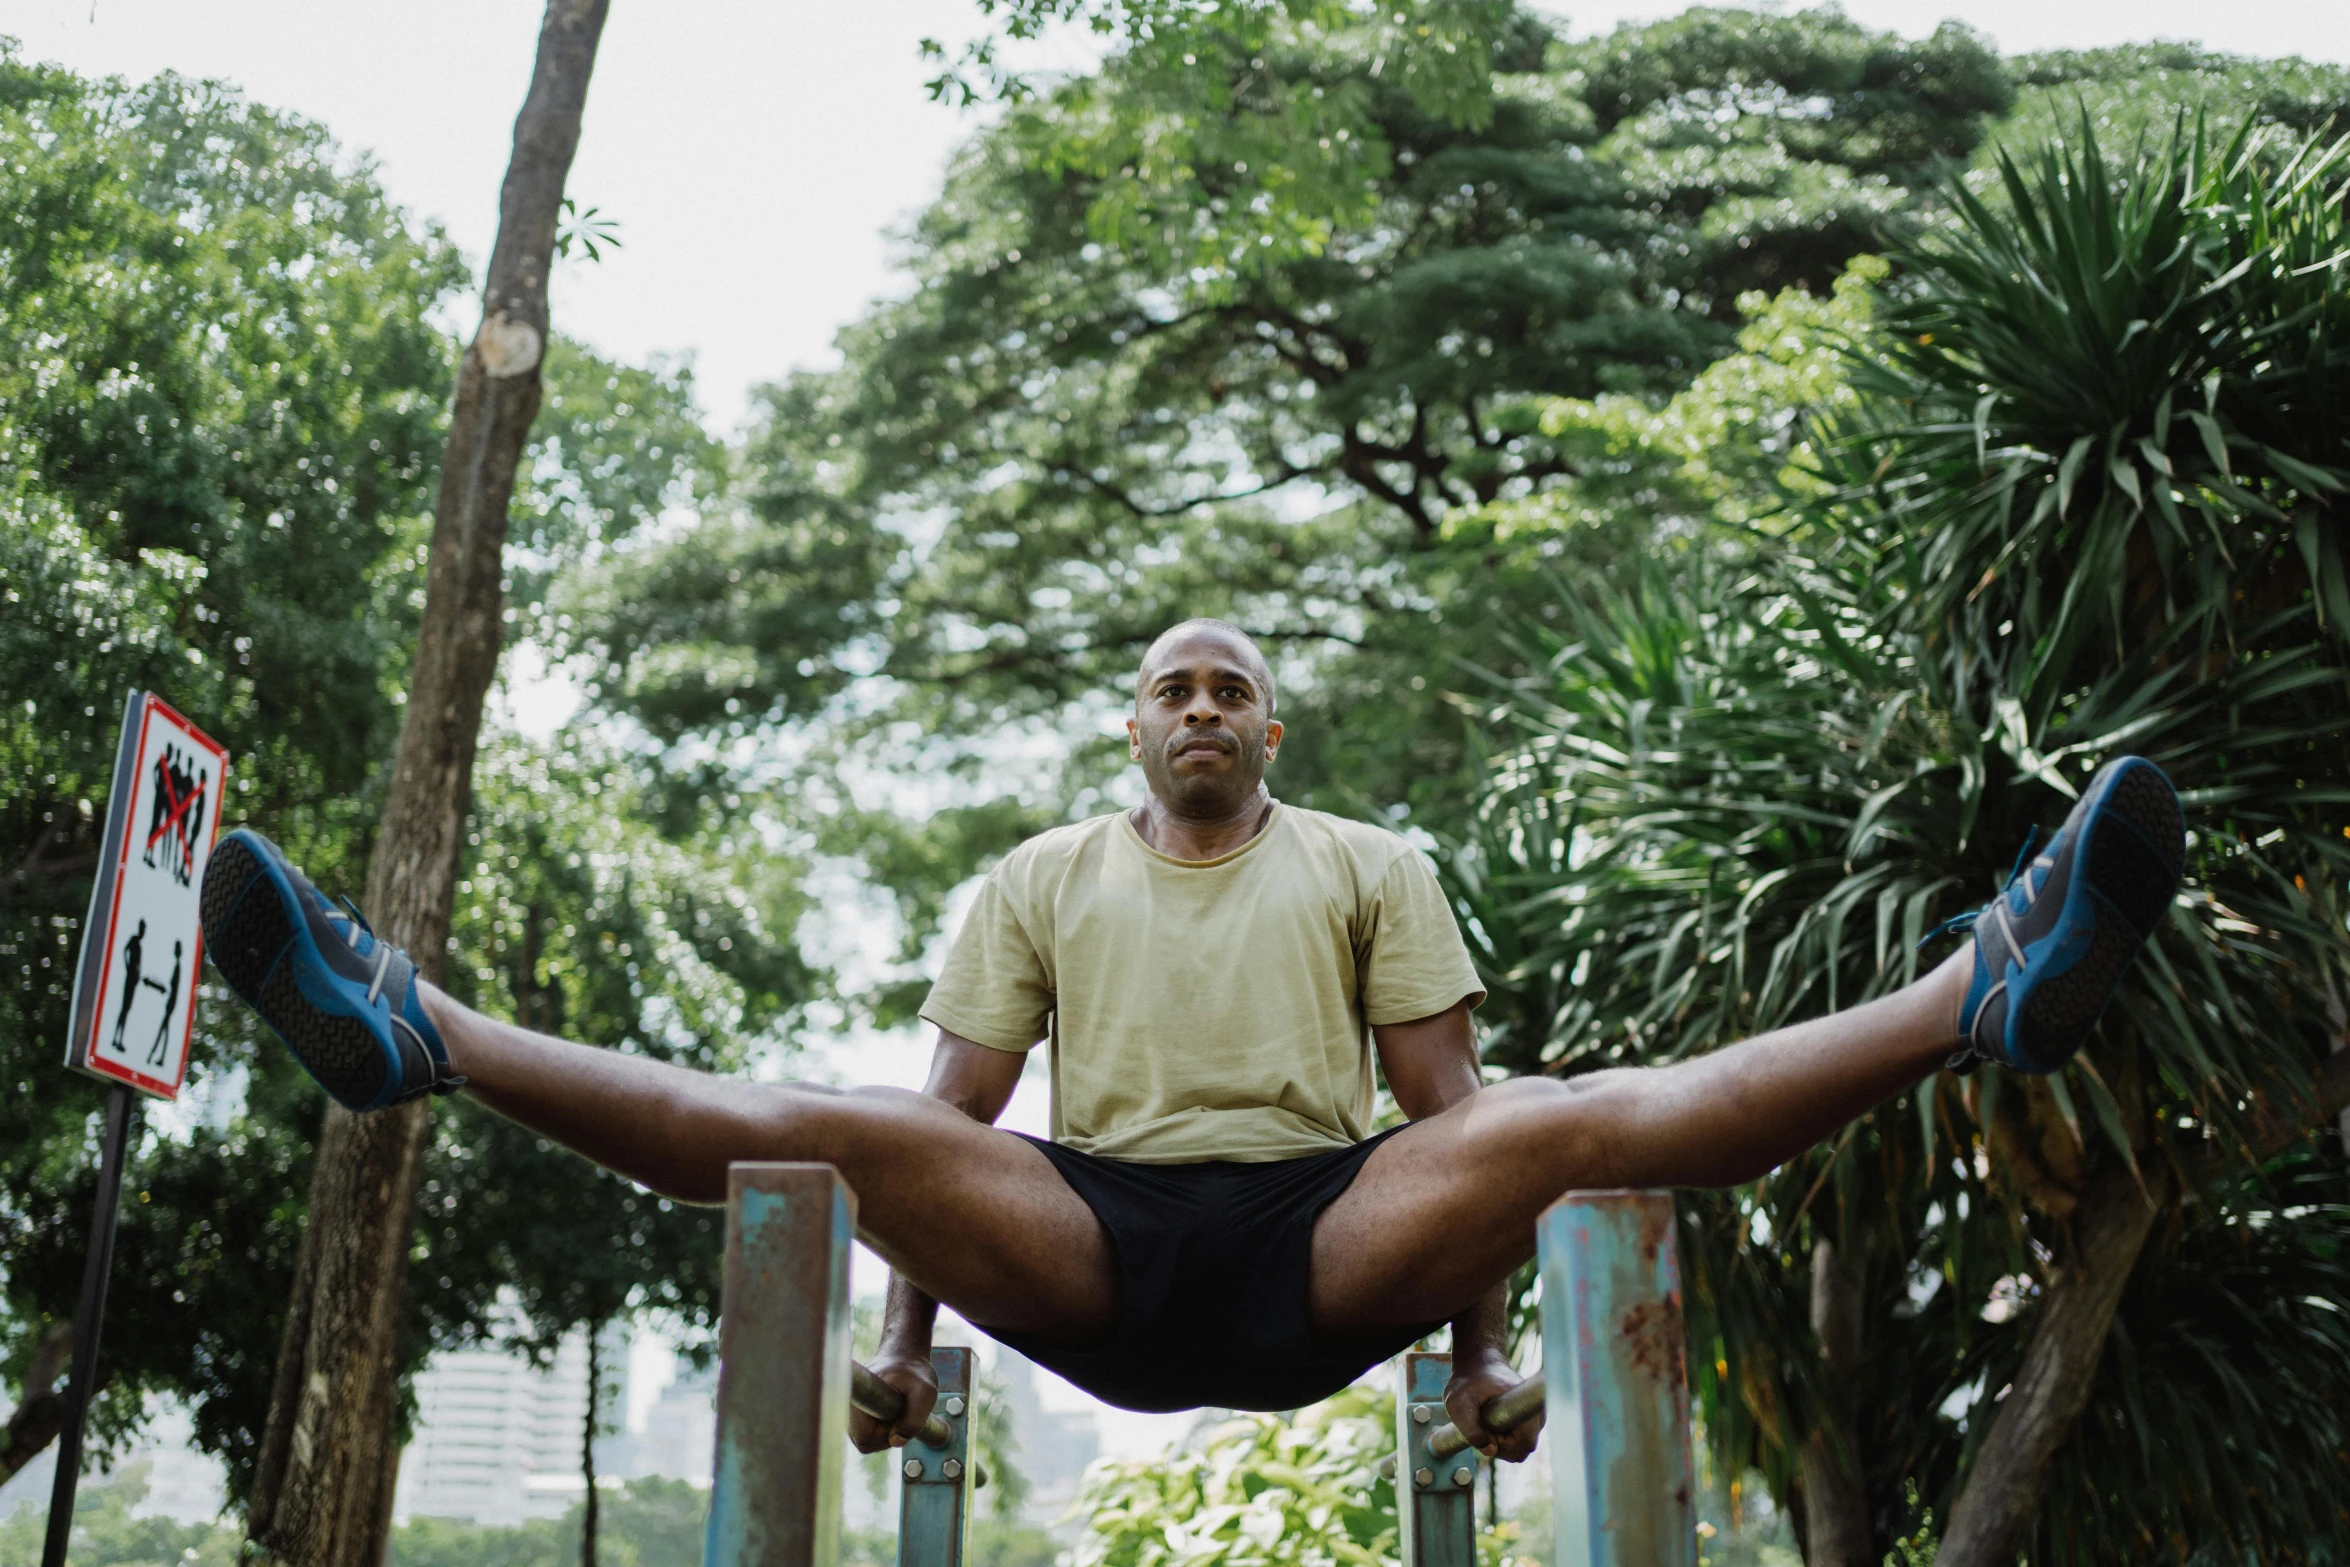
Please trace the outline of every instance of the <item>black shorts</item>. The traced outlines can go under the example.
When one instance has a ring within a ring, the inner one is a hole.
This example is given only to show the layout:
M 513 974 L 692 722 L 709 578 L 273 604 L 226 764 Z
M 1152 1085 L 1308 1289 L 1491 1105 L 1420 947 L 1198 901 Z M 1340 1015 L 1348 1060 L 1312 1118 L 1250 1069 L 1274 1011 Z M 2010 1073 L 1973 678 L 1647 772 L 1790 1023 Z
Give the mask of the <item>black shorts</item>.
M 1204 1407 L 1284 1411 L 1320 1401 L 1427 1334 L 1438 1324 L 1398 1328 L 1335 1345 L 1318 1339 L 1307 1324 L 1311 1233 L 1319 1214 L 1344 1191 L 1384 1133 L 1351 1147 L 1282 1162 L 1151 1164 L 1105 1159 L 1032 1138 L 1098 1218 L 1110 1240 L 1117 1291 L 1116 1321 L 1105 1340 L 1076 1350 L 1038 1342 L 1029 1335 L 988 1330 L 994 1337 L 1111 1405 L 1139 1411 L 1170 1411 Z

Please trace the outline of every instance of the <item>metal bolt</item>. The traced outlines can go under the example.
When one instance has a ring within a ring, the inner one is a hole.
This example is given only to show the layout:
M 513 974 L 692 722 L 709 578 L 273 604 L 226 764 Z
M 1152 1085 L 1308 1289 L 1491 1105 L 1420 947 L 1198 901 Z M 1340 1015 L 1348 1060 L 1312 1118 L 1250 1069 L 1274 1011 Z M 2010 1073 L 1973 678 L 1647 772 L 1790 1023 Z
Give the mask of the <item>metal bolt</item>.
M 963 1466 L 959 1460 L 950 1457 L 944 1461 L 941 1467 L 941 1472 L 945 1479 L 951 1481 L 959 1479 L 963 1472 Z
M 1464 1487 L 1471 1485 L 1475 1474 L 1470 1466 L 1462 1466 L 1454 1469 L 1451 1477 L 1455 1486 Z
M 952 1395 L 945 1399 L 942 1406 L 944 1414 L 951 1418 L 960 1418 L 966 1411 L 966 1402 L 960 1395 Z
M 1416 1484 L 1423 1487 L 1433 1486 L 1435 1478 L 1433 1471 L 1425 1466 L 1414 1470 L 1413 1477 Z
M 1411 1419 L 1416 1424 L 1425 1425 L 1429 1424 L 1432 1418 L 1432 1411 L 1431 1406 L 1424 1404 L 1414 1404 L 1411 1409 Z
M 921 1478 L 924 1472 L 924 1466 L 921 1460 L 916 1458 L 909 1458 L 904 1461 L 902 1472 L 908 1480 Z

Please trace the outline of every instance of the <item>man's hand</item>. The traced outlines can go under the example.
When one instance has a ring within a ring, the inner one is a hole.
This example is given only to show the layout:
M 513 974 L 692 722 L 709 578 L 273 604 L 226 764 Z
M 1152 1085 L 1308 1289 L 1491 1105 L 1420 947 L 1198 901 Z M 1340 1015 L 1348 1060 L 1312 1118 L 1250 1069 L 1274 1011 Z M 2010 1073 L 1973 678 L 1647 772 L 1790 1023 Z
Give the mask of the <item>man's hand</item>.
M 1443 1398 L 1447 1414 L 1475 1450 L 1489 1458 L 1515 1463 L 1524 1461 L 1534 1450 L 1539 1433 L 1530 1419 L 1506 1434 L 1489 1432 L 1480 1418 L 1483 1408 L 1502 1393 L 1525 1379 L 1496 1348 L 1454 1353 L 1452 1372 Z
M 852 1406 L 849 1410 L 849 1437 L 858 1451 L 867 1454 L 902 1446 L 918 1433 L 936 1403 L 938 1392 L 935 1371 L 927 1355 L 893 1354 L 885 1351 L 868 1362 L 868 1368 L 883 1381 L 906 1394 L 905 1412 L 895 1426 L 888 1426 Z

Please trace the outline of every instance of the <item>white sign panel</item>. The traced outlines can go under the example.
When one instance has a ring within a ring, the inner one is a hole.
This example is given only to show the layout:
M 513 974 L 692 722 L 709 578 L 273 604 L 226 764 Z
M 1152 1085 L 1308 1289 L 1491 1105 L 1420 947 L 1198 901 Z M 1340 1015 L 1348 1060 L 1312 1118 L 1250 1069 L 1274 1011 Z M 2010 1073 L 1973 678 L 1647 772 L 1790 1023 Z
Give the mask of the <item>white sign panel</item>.
M 167 1100 L 176 1098 L 184 1078 L 192 1037 L 196 985 L 201 975 L 200 888 L 218 826 L 227 767 L 227 752 L 157 696 L 134 692 L 128 702 L 101 859 L 82 951 L 67 1065 Z

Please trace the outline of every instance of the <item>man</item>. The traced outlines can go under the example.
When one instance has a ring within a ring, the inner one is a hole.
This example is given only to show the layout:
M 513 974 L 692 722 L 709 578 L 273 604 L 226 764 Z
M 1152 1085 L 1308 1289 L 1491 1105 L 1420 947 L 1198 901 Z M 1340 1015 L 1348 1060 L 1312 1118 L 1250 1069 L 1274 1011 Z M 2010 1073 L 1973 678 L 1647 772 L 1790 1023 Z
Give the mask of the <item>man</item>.
M 1942 1066 L 1979 1059 L 2050 1072 L 2077 1049 L 2177 886 L 2184 844 L 2176 795 L 2153 764 L 2127 757 L 2102 771 L 2055 839 L 1979 917 L 1967 948 L 1901 993 L 1671 1067 L 1483 1084 L 1469 1016 L 1483 993 L 1426 859 L 1387 831 L 1278 804 L 1262 784 L 1282 741 L 1271 670 L 1246 635 L 1217 621 L 1189 621 L 1160 636 L 1143 659 L 1128 734 L 1149 791 L 1141 808 L 1050 831 L 1009 855 L 988 877 L 923 1011 L 940 1033 L 924 1091 L 744 1084 L 530 1033 L 457 1006 L 245 829 L 225 838 L 205 878 L 204 929 L 214 960 L 332 1095 L 360 1111 L 460 1085 L 503 1114 L 672 1199 L 720 1202 L 732 1160 L 811 1160 L 834 1164 L 857 1194 L 860 1234 L 895 1269 L 877 1372 L 909 1395 L 895 1431 L 854 1416 L 861 1448 L 904 1441 L 935 1399 L 926 1355 L 937 1302 L 1107 1399 L 1133 1407 L 1290 1407 L 1324 1396 L 1446 1321 L 1452 1325 L 1451 1417 L 1489 1455 L 1524 1458 L 1533 1436 L 1487 1433 L 1478 1412 L 1517 1378 L 1501 1351 L 1505 1279 L 1532 1254 L 1536 1215 L 1569 1188 L 1731 1184 L 1755 1177 Z M 1040 1038 L 1052 1041 L 1055 1139 L 1049 1144 L 992 1129 Z M 1408 1125 L 1371 1135 L 1373 1054 Z
M 164 996 L 163 1011 L 146 1063 L 157 1067 L 163 1063 L 178 1003 L 183 963 L 183 944 L 177 940 L 173 944 L 173 964 L 168 983 L 160 984 L 149 978 L 143 983 Z
M 126 1054 L 124 1036 L 133 1006 L 141 986 L 141 973 L 146 922 L 143 918 L 138 921 L 136 930 L 126 939 L 120 955 L 123 977 L 123 986 L 110 1048 L 118 1054 Z

